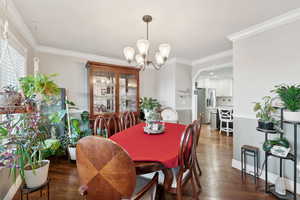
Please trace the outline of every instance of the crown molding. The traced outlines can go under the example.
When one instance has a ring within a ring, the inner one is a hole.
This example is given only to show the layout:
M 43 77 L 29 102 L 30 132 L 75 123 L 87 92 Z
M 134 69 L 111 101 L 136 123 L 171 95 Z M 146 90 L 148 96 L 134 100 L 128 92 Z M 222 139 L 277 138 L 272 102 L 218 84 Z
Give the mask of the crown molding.
M 229 50 L 228 50 L 212 55 L 196 60 L 192 62 L 192 66 L 198 65 L 201 64 L 208 62 L 213 61 L 217 59 L 233 56 L 233 50 L 231 49 Z
M 47 53 L 51 54 L 58 55 L 73 57 L 82 59 L 95 61 L 109 63 L 111 64 L 124 65 L 128 66 L 128 62 L 127 62 L 124 60 L 113 58 L 102 56 L 101 56 L 94 54 L 84 53 L 76 51 L 70 50 L 61 49 L 53 47 L 39 45 L 36 49 L 37 52 Z M 131 66 L 133 66 L 132 64 Z
M 300 19 L 300 8 L 298 8 L 290 11 L 284 14 L 270 19 L 264 22 L 250 27 L 239 32 L 235 33 L 232 34 L 227 37 L 229 40 L 234 42 L 238 40 L 244 39 L 258 34 L 277 27 L 283 25 L 287 24 Z
M 16 28 L 19 33 L 24 37 L 25 41 L 26 41 L 33 47 L 31 48 L 35 48 L 37 47 L 37 43 L 32 33 L 24 21 L 18 10 L 14 4 L 13 1 L 7 1 L 7 14 L 8 18 Z

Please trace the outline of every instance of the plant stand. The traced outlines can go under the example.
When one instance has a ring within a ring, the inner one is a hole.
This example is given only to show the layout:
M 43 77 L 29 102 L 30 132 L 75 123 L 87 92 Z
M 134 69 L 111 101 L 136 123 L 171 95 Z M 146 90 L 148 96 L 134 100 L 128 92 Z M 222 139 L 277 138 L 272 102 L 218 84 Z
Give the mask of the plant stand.
M 42 197 L 43 193 L 43 189 L 46 188 L 47 190 L 47 200 L 50 200 L 50 179 L 48 179 L 44 184 L 38 187 L 34 188 L 27 188 L 26 184 L 23 185 L 20 190 L 21 194 L 21 200 L 23 200 L 23 196 L 25 193 L 26 197 L 26 200 L 29 200 L 29 194 L 37 191 L 40 191 L 40 197 Z
M 265 141 L 269 140 L 268 139 L 268 135 L 271 134 L 280 134 L 280 137 L 282 140 L 283 136 L 283 124 L 292 124 L 294 128 L 294 152 L 287 155 L 287 157 L 282 157 L 275 155 L 270 152 L 265 151 L 265 191 L 266 193 L 270 193 L 279 199 L 296 200 L 297 200 L 297 148 L 297 127 L 300 122 L 283 121 L 283 109 L 281 109 L 280 122 L 280 129 L 282 130 L 266 130 L 257 128 L 257 131 L 264 132 L 265 134 Z M 293 163 L 293 167 L 294 177 L 293 176 L 294 186 L 293 184 L 294 192 L 286 191 L 286 195 L 281 195 L 275 192 L 275 184 L 269 184 L 268 181 L 268 157 L 269 157 L 272 156 L 278 158 L 280 162 L 280 177 L 284 176 L 283 175 L 283 160 L 289 160 Z

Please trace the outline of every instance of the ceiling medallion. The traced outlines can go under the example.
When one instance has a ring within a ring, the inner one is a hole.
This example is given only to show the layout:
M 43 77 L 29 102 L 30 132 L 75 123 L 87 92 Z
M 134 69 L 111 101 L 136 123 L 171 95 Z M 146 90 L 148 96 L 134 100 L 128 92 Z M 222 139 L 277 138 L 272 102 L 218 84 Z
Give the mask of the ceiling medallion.
M 152 20 L 152 18 L 150 15 L 146 15 L 144 16 L 143 17 L 143 21 L 146 23 L 147 27 L 147 34 L 146 39 L 142 39 L 138 40 L 136 44 L 138 51 L 138 52 L 135 56 L 135 49 L 131 47 L 125 47 L 123 51 L 125 57 L 128 62 L 129 63 L 130 63 L 135 60 L 137 64 L 137 66 L 141 68 L 143 71 L 146 67 L 147 66 L 151 66 L 157 70 L 159 70 L 166 62 L 169 56 L 171 48 L 169 44 L 165 43 L 159 45 L 158 50 L 155 54 L 155 62 L 152 61 L 149 57 L 149 49 L 150 45 L 149 38 L 149 24 Z

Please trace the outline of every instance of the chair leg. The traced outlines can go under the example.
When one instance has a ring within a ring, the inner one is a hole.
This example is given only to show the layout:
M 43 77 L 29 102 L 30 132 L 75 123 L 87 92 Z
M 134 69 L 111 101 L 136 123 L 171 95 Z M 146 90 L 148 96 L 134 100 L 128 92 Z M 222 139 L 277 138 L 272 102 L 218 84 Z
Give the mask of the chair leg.
M 197 186 L 198 186 L 200 192 L 202 189 L 202 188 L 199 178 L 195 175 L 197 175 L 196 170 L 196 169 L 194 166 L 192 169 L 195 176 Z
M 197 157 L 195 158 L 196 164 L 198 171 L 199 176 L 203 175 L 202 174 L 202 171 L 199 164 Z
M 219 134 L 221 134 L 222 130 L 222 121 L 220 121 L 220 123 Z
M 229 136 L 229 122 L 226 122 L 226 130 L 227 128 L 226 133 L 227 131 L 227 136 Z
M 192 167 L 191 174 L 191 180 L 193 192 L 194 199 L 198 200 L 198 195 L 196 189 L 195 180 L 194 179 L 196 175 L 194 172 L 195 172 L 194 167 Z
M 180 173 L 177 179 L 177 183 L 176 194 L 176 200 L 182 200 L 182 179 L 183 175 L 184 174 Z

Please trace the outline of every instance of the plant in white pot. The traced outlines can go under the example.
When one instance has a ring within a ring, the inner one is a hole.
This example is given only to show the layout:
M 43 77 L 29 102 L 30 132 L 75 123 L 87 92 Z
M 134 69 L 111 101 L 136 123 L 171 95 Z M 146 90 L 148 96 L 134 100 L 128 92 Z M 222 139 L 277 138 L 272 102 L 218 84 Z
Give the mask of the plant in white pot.
M 281 85 L 275 86 L 275 89 L 271 91 L 275 93 L 276 93 L 282 102 L 285 109 L 283 113 L 284 120 L 289 121 L 300 121 L 300 85 L 297 84 L 293 85 L 289 85 L 283 84 Z
M 43 159 L 43 154 L 42 152 L 45 146 L 44 141 L 50 136 L 43 128 L 45 120 L 53 120 L 53 123 L 57 122 L 57 117 L 53 117 L 53 115 L 47 116 L 42 115 L 38 110 L 35 112 L 25 113 L 18 115 L 7 115 L 5 120 L 0 123 L 0 136 L 5 136 L 7 141 L 0 150 L 0 166 L 9 167 L 15 181 L 17 172 L 19 173 L 23 180 L 25 180 L 27 187 L 32 188 L 37 187 L 45 183 L 48 177 L 48 172 L 50 161 Z M 50 76 L 39 74 L 35 76 L 28 76 L 20 79 L 20 84 L 24 94 L 25 98 L 35 99 L 37 104 L 46 103 L 50 99 L 49 97 L 53 95 L 57 95 L 59 91 L 58 87 L 50 78 Z M 40 98 L 33 98 L 37 96 Z

